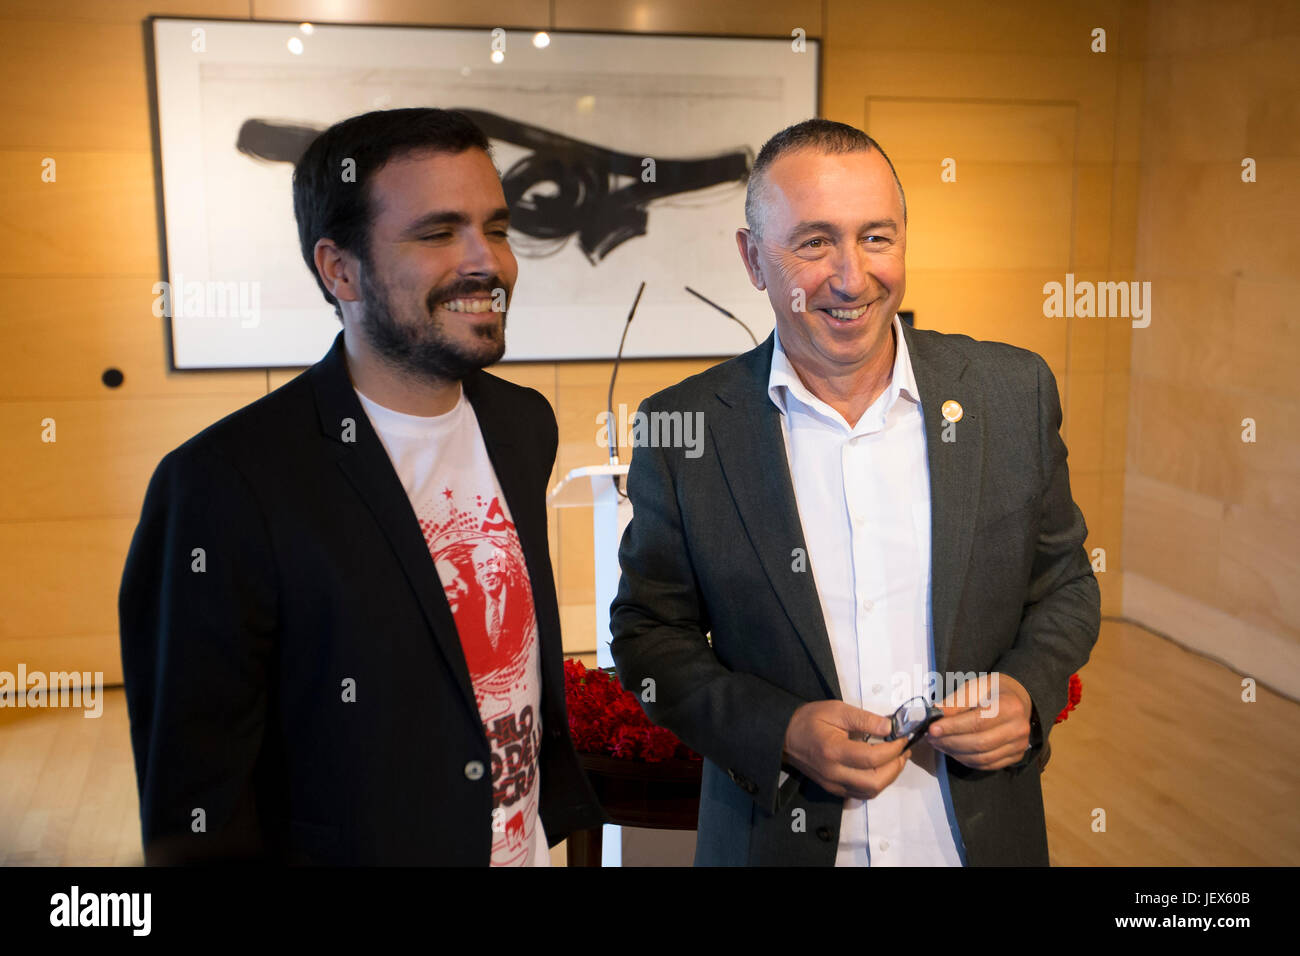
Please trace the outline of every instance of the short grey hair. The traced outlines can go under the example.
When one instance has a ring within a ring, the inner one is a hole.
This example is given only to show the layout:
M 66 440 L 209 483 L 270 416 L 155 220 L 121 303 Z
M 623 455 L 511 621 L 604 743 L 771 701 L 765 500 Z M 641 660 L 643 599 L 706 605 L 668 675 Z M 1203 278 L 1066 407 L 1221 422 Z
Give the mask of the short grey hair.
M 907 220 L 906 201 L 901 182 L 888 156 L 876 141 L 863 131 L 843 123 L 822 119 L 809 119 L 788 127 L 773 136 L 763 145 L 751 169 L 746 192 L 745 213 L 747 226 L 755 236 L 760 236 L 760 195 L 765 182 L 767 168 L 780 156 L 801 149 L 814 149 L 824 153 L 878 152 L 888 165 L 899 191 L 905 225 Z

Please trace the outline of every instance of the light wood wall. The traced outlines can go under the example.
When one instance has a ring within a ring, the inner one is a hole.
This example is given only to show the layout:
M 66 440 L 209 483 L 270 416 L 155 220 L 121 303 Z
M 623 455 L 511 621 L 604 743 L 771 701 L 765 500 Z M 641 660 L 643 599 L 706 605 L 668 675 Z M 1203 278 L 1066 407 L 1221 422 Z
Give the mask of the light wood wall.
M 825 41 L 822 82 L 823 115 L 867 128 L 894 158 L 908 193 L 910 222 L 908 300 L 922 326 L 1019 344 L 1043 354 L 1060 381 L 1075 496 L 1089 521 L 1089 548 L 1106 547 L 1108 572 L 1101 577 L 1106 609 L 1118 610 L 1130 333 L 1124 320 L 1045 319 L 1042 285 L 1073 273 L 1096 281 L 1134 277 L 1145 4 L 1108 0 L 1071 4 L 918 0 L 904 4 L 830 0 L 488 0 L 470 5 L 454 0 L 9 0 L 0 11 L 1 104 L 10 121 L 0 135 L 1 294 L 0 335 L 10 366 L 0 385 L 0 603 L 0 670 L 103 670 L 109 683 L 119 679 L 115 591 L 149 474 L 164 453 L 208 424 L 288 379 L 286 371 L 168 373 L 163 324 L 151 315 L 151 284 L 160 277 L 160 250 L 142 20 L 149 14 L 787 36 L 796 26 Z M 556 409 L 562 435 L 556 474 L 601 461 L 594 417 L 604 404 L 608 362 L 501 366 L 501 375 L 541 389 Z M 567 650 L 588 653 L 595 647 L 590 515 L 571 510 L 550 518 Z M 626 363 L 614 400 L 628 405 L 709 365 L 698 360 Z M 123 386 L 109 390 L 99 378 L 111 366 L 126 374 Z M 1107 53 L 1089 51 L 1094 27 L 1108 30 Z M 957 160 L 957 182 L 939 181 L 944 157 Z M 44 418 L 56 419 L 57 442 L 40 441 Z M 57 182 L 40 181 L 45 157 L 57 162 Z M 1295 427 L 1278 412 L 1274 428 Z M 1197 242 L 1212 241 L 1197 222 Z
M 1300 402 L 1295 389 L 1300 358 L 1300 326 L 1295 318 L 1300 282 L 1300 5 L 1280 0 L 1248 0 L 1226 5 L 1207 1 L 1151 4 L 1143 123 L 1137 263 L 1139 277 L 1152 282 L 1156 307 L 1151 327 L 1132 332 L 1132 377 L 1125 510 L 1125 612 L 1294 696 L 1300 695 Z M 1256 160 L 1256 183 L 1242 182 L 1245 158 Z M 1243 419 L 1255 421 L 1256 441 L 1243 442 Z

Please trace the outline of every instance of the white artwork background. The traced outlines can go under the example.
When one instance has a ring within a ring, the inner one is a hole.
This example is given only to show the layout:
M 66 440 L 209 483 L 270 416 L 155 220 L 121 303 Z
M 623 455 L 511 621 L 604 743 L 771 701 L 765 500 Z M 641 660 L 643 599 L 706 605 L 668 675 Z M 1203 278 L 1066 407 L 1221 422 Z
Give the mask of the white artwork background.
M 304 366 L 319 360 L 340 328 L 301 257 L 293 212 L 290 163 L 258 160 L 235 149 L 239 129 L 249 119 L 322 128 L 368 110 L 421 106 L 480 109 L 606 148 L 662 162 L 747 149 L 753 154 L 772 133 L 816 113 L 817 46 L 796 54 L 789 41 L 553 34 L 549 48 L 536 50 L 528 32 L 508 31 L 504 64 L 491 64 L 489 31 L 319 26 L 306 36 L 294 25 L 159 19 L 154 21 L 169 277 L 173 284 L 201 281 L 257 283 L 261 312 L 255 325 L 235 316 L 173 318 L 173 358 L 177 368 Z M 734 231 L 744 223 L 744 185 L 732 183 L 650 202 L 646 235 L 625 241 L 593 266 L 573 238 L 544 258 L 528 254 L 548 244 L 512 230 L 510 237 L 521 267 L 508 318 L 506 361 L 612 358 L 640 280 L 648 283 L 625 347 L 628 357 L 720 356 L 741 353 L 752 344 L 742 329 L 684 291 L 688 284 L 740 316 L 761 340 L 774 324 L 766 296 L 751 287 L 735 246 Z M 493 158 L 502 174 L 529 150 L 494 139 Z M 296 35 L 304 46 L 301 56 L 289 52 L 287 41 Z M 202 29 L 203 52 L 194 52 L 195 29 Z

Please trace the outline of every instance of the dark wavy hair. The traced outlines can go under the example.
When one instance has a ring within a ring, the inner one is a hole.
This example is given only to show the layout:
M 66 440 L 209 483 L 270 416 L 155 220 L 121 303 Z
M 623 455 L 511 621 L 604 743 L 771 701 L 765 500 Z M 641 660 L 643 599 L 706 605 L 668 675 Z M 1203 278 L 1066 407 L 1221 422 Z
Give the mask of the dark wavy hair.
M 458 112 L 432 108 L 410 108 L 367 112 L 336 123 L 314 139 L 296 163 L 293 175 L 293 201 L 303 259 L 326 299 L 342 319 L 338 303 L 326 287 L 314 264 L 314 249 L 319 239 L 328 238 L 369 267 L 369 234 L 373 218 L 368 187 L 374 174 L 392 159 L 425 151 L 457 153 L 476 147 L 491 156 L 489 140 L 473 122 Z

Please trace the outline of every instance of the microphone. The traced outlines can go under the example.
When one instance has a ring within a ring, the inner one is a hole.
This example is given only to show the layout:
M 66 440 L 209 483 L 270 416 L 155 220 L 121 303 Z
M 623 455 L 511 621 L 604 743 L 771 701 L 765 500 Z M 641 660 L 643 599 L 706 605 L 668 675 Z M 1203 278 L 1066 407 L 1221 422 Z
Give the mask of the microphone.
M 753 333 L 746 324 L 729 311 L 688 286 L 684 286 L 686 290 L 744 328 L 755 346 L 759 344 Z
M 609 448 L 609 465 L 619 465 L 617 442 L 617 433 L 614 426 L 613 403 L 614 386 L 626 339 L 627 333 L 645 287 L 646 282 L 642 281 L 626 320 L 620 343 L 613 366 L 609 387 L 607 403 L 607 429 Z M 614 486 L 618 487 L 616 477 Z

